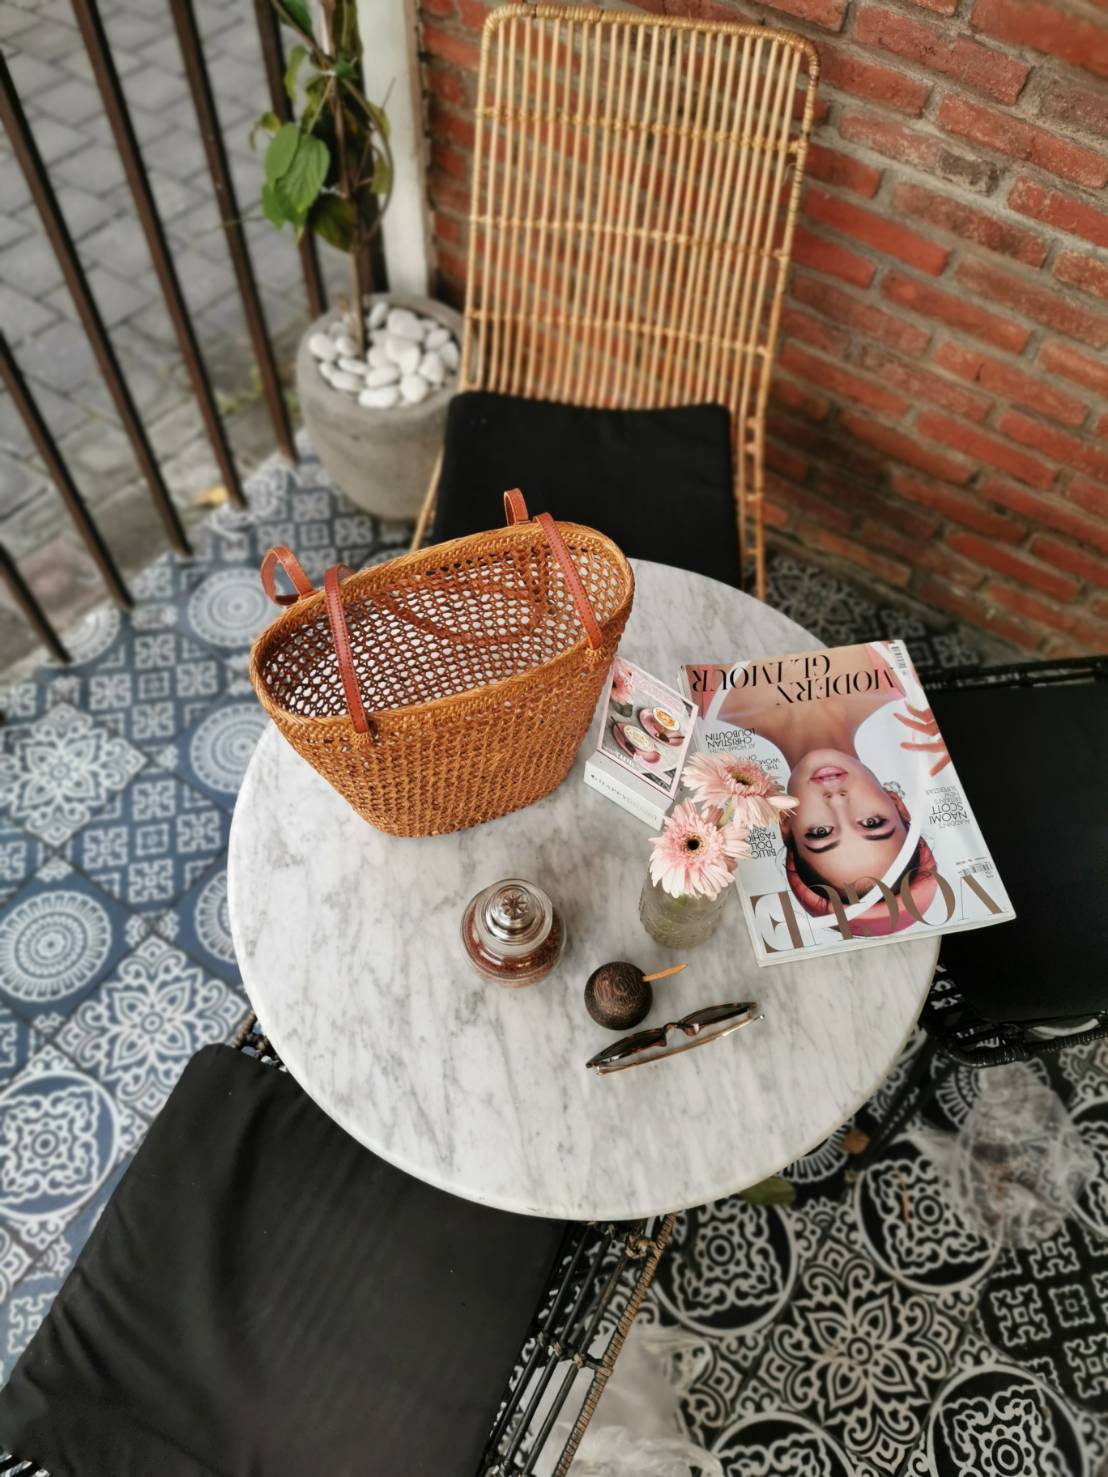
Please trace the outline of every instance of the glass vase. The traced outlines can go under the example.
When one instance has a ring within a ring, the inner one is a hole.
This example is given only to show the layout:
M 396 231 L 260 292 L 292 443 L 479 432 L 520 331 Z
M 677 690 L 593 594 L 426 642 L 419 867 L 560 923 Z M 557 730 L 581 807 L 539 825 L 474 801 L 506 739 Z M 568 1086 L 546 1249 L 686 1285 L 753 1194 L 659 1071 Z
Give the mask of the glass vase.
M 732 886 L 726 887 L 714 898 L 690 895 L 672 896 L 652 880 L 648 872 L 641 893 L 639 911 L 643 926 L 656 943 L 667 949 L 686 951 L 706 941 L 715 931 L 722 920 Z

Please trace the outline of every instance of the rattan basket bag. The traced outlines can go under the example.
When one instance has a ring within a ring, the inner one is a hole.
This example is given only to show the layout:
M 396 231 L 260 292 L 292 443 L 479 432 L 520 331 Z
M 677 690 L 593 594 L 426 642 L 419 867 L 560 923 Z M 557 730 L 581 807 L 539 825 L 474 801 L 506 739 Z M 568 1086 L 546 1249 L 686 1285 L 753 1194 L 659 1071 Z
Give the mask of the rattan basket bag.
M 327 570 L 322 591 L 316 591 L 287 547 L 269 549 L 260 569 L 266 594 L 287 611 L 258 637 L 251 650 L 250 677 L 262 705 L 290 744 L 367 820 L 383 831 L 406 836 L 441 834 L 474 825 L 529 805 L 554 789 L 567 774 L 586 732 L 633 603 L 633 574 L 618 546 L 595 530 L 542 515 L 530 521 L 521 493 L 504 494 L 508 527 L 434 545 L 356 574 L 339 565 Z M 280 596 L 273 582 L 278 564 L 287 572 L 296 593 Z

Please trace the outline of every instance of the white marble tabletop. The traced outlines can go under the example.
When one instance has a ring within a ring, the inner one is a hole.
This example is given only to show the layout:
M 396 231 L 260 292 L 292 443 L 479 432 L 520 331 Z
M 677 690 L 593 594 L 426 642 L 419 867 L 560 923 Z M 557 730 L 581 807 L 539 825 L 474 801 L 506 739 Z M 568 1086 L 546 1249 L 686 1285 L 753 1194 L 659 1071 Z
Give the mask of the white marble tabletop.
M 759 970 L 754 962 L 737 896 L 715 937 L 689 954 L 689 969 L 658 986 L 649 1024 L 675 1018 L 701 1004 L 758 999 L 765 1020 L 666 1062 L 601 1077 L 584 1069 L 585 1059 L 616 1036 L 593 1023 L 582 1004 L 585 979 L 601 961 L 624 958 L 650 970 L 674 961 L 643 932 L 637 913 L 652 830 L 582 784 L 585 747 L 564 785 L 536 806 L 462 833 L 426 839 L 396 839 L 372 829 L 270 728 L 253 755 L 236 807 L 230 845 L 229 894 L 231 926 L 244 983 L 265 1029 L 295 1079 L 327 1113 L 365 1146 L 414 1176 L 464 1197 L 513 1211 L 580 1219 L 631 1218 L 701 1204 L 747 1187 L 784 1167 L 832 1133 L 880 1085 L 914 1026 L 933 971 L 938 945 L 925 940 Z M 665 680 L 674 681 L 679 663 L 808 649 L 819 644 L 798 625 L 736 590 L 682 570 L 638 561 L 636 599 L 620 652 Z M 522 876 L 544 886 L 564 911 L 570 939 L 560 968 L 534 987 L 509 991 L 476 977 L 462 952 L 459 928 L 466 900 L 493 880 Z

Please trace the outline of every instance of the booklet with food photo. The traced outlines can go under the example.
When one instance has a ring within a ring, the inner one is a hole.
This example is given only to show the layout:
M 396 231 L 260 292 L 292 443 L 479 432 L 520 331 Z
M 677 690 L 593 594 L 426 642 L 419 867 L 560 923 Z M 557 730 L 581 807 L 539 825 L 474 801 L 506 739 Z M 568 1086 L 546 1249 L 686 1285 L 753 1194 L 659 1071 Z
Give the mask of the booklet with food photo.
M 739 860 L 738 880 L 758 964 L 769 964 L 1010 921 L 1015 914 L 976 821 L 904 643 L 890 640 L 723 665 L 690 665 L 683 669 L 682 684 L 698 706 L 697 749 L 720 760 L 722 783 L 741 784 L 741 760 L 755 760 L 792 799 L 780 828 L 751 831 L 750 856 Z
M 677 791 L 696 720 L 696 706 L 674 689 L 628 661 L 617 657 L 602 700 L 595 753 L 586 763 L 585 782 L 605 794 L 649 824 L 660 825 Z

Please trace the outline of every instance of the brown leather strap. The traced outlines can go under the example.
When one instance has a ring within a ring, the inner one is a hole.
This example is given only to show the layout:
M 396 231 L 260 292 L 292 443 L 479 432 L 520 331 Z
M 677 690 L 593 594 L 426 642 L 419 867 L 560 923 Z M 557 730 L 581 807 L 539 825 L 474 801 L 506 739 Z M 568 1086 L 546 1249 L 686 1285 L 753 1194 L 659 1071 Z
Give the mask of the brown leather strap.
M 551 515 L 544 513 L 536 516 L 535 521 L 542 530 L 559 565 L 591 647 L 598 651 L 603 645 L 603 635 L 575 565 Z
M 545 513 L 536 516 L 534 520 L 542 530 L 562 572 L 591 647 L 598 651 L 603 643 L 603 635 L 575 565 L 551 515 Z M 519 488 L 505 491 L 503 495 L 506 520 L 509 526 L 530 520 L 525 500 Z
M 503 496 L 506 522 L 508 526 L 529 521 L 529 514 L 525 500 L 520 489 L 516 488 L 504 492 Z
M 346 620 L 341 595 L 341 579 L 353 573 L 346 564 L 337 564 L 326 571 L 324 578 L 325 606 L 350 718 L 356 733 L 369 732 L 369 723 L 360 695 Z
M 261 564 L 260 571 L 264 592 L 271 601 L 282 606 L 291 605 L 301 598 L 316 593 L 314 588 L 296 557 L 287 546 L 273 546 L 266 553 Z M 275 568 L 279 564 L 285 572 L 294 586 L 295 594 L 278 594 L 275 584 Z

